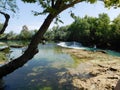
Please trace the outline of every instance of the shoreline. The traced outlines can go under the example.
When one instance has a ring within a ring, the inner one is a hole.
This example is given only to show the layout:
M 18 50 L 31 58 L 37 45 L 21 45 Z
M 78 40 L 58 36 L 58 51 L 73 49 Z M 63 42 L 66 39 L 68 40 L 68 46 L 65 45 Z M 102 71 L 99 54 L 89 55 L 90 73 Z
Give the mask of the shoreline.
M 80 60 L 84 60 L 84 62 L 80 63 L 77 67 L 73 69 L 69 69 L 68 72 L 66 72 L 63 76 L 65 80 L 61 79 L 61 84 L 65 83 L 68 84 L 72 84 L 73 87 L 70 87 L 74 89 L 73 90 L 76 88 L 76 90 L 113 90 L 115 87 L 120 78 L 120 57 L 114 56 L 109 55 L 102 52 L 94 52 L 82 50 L 70 49 L 62 49 L 63 52 L 68 53 L 75 56 L 76 57 Z M 81 72 L 81 69 L 85 71 Z M 64 77 L 67 76 L 69 77 Z M 84 64 L 84 68 L 83 66 Z

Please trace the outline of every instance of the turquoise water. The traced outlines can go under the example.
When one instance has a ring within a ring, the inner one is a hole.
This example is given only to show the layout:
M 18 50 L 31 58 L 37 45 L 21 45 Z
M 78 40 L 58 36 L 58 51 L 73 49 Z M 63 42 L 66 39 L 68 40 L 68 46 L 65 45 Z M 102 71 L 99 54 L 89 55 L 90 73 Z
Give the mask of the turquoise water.
M 88 47 L 84 47 L 81 43 L 75 42 L 61 42 L 57 44 L 59 45 L 57 46 L 59 46 L 67 48 L 80 49 L 91 51 L 102 51 L 108 54 L 113 56 L 117 56 L 120 57 L 120 52 L 118 52 L 110 50 L 105 50 L 98 48 L 97 49 L 95 45 L 93 48 Z
M 97 48 L 90 48 L 86 47 L 85 50 L 94 51 L 103 51 L 108 54 L 113 56 L 117 56 L 120 57 L 120 52 L 118 52 L 111 50 L 105 50 Z
M 68 54 L 62 52 L 60 47 L 57 47 L 56 44 L 49 44 L 51 43 L 44 45 L 39 45 L 39 53 L 31 60 L 22 67 L 18 69 L 12 73 L 3 78 L 4 88 L 4 90 L 64 90 L 64 88 L 61 89 L 59 81 L 60 77 L 59 73 L 66 72 L 67 70 L 67 68 L 72 68 L 75 64 L 76 66 L 75 62 L 72 57 Z M 12 49 L 10 50 L 14 52 L 12 52 L 10 57 L 12 58 L 16 58 L 22 53 L 21 49 L 11 48 Z
M 109 55 L 116 56 L 120 57 L 120 52 L 118 52 L 110 50 L 106 50 L 106 51 Z

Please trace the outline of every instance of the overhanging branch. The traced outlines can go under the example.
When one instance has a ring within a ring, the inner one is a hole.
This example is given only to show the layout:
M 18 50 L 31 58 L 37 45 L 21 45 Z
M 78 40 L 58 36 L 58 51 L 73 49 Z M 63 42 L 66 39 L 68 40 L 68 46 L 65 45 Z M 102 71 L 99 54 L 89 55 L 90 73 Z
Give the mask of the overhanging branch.
M 5 22 L 1 30 L 0 29 L 0 34 L 3 34 L 6 29 L 7 25 L 8 27 L 9 18 L 10 20 L 10 15 L 6 13 L 0 11 L 0 14 L 4 15 L 5 19 Z
M 51 6 L 54 7 L 54 0 L 51 1 Z
M 76 4 L 83 1 L 84 0 L 75 0 L 73 1 L 69 4 L 64 5 L 62 9 L 63 10 L 64 10 L 75 5 Z

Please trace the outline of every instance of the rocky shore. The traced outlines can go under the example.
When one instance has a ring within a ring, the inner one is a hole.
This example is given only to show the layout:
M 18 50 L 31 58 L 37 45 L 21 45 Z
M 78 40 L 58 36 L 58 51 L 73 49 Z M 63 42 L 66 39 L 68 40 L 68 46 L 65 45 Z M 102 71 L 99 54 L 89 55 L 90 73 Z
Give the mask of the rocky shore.
M 7 44 L 0 42 L 0 65 L 4 64 L 6 61 L 7 60 L 6 53 L 8 53 L 10 49 L 8 45 L 7 47 Z
M 63 49 L 63 52 L 65 52 L 75 56 L 80 60 L 84 60 L 83 62 L 78 65 L 78 66 L 73 69 L 74 68 L 69 68 L 67 72 L 63 73 L 62 74 L 59 83 L 61 83 L 61 86 L 63 86 L 67 89 L 65 90 L 114 90 L 115 87 L 120 78 L 120 57 L 117 57 L 106 54 L 102 52 L 94 52 L 81 50 L 71 49 Z

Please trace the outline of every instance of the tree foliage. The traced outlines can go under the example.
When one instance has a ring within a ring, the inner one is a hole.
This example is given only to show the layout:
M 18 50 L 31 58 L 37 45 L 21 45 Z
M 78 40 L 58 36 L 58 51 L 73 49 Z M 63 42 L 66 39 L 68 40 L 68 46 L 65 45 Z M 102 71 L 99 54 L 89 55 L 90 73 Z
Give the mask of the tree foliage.
M 0 3 L 0 11 L 5 11 L 3 12 L 8 11 L 12 11 L 14 13 L 18 10 L 17 3 L 16 5 L 16 0 L 1 0 Z
M 104 0 L 106 8 L 107 7 L 116 7 L 114 8 L 120 7 L 120 0 Z
M 14 14 L 18 9 L 18 8 L 16 4 L 16 0 L 1 0 L 0 3 L 0 14 L 2 14 L 5 18 L 5 23 L 4 21 L 3 26 L 0 30 L 0 34 L 3 34 L 5 30 L 8 25 L 9 19 L 10 19 L 10 15 L 7 13 L 5 12 L 8 11 L 12 11 Z
M 22 28 L 22 29 L 19 35 L 19 39 L 22 40 L 30 40 L 34 34 L 34 32 L 30 31 L 29 30 L 27 26 L 25 24 Z
M 112 30 L 110 34 L 111 35 L 112 34 L 114 35 L 110 37 L 112 37 L 112 40 L 110 41 L 115 42 L 111 44 L 115 47 L 117 46 L 118 48 L 120 45 L 120 41 L 119 43 L 120 39 L 120 15 L 118 15 L 113 21 L 111 26 Z
M 85 45 L 87 45 L 92 46 L 97 45 L 97 47 L 102 48 L 108 48 L 106 47 L 113 49 L 117 49 L 118 51 L 119 47 L 120 43 L 119 44 L 120 36 L 120 15 L 118 15 L 111 23 L 109 16 L 107 14 L 103 13 L 101 15 L 100 13 L 98 18 L 94 17 L 84 16 L 86 17 L 82 18 L 75 16 L 74 21 L 71 25 L 62 27 L 55 27 L 53 28 L 45 34 L 45 38 L 48 38 L 52 40 L 59 41 L 77 41 L 84 44 Z
M 116 7 L 114 8 L 120 7 L 120 0 L 22 0 L 23 2 L 32 3 L 38 3 L 40 5 L 42 5 L 40 6 L 44 9 L 43 10 L 42 12 L 35 11 L 35 15 L 44 14 L 48 13 L 52 13 L 53 14 L 58 12 L 58 7 L 61 7 L 61 9 L 64 8 L 64 9 L 75 5 L 77 3 L 85 1 L 86 2 L 90 2 L 91 4 L 96 2 L 99 1 L 103 1 L 106 7 Z
M 0 31 L 2 29 L 3 25 L 4 24 L 0 23 Z

